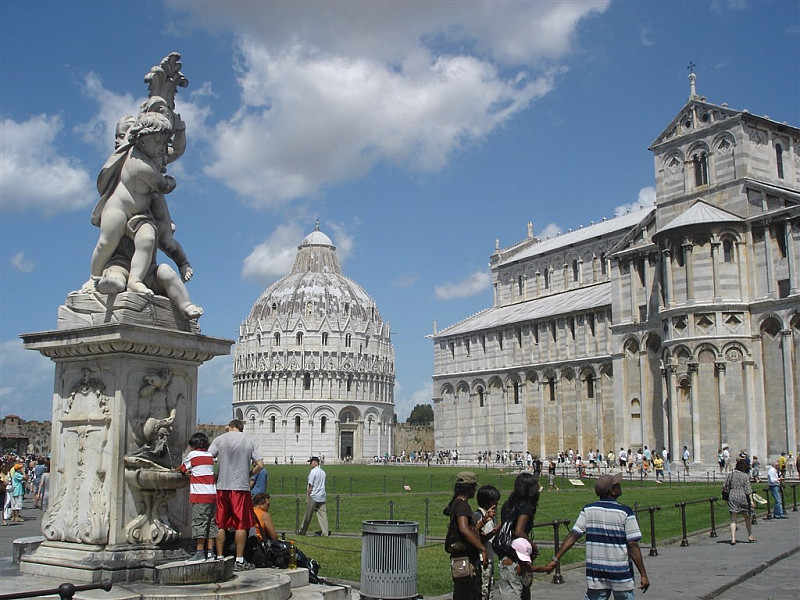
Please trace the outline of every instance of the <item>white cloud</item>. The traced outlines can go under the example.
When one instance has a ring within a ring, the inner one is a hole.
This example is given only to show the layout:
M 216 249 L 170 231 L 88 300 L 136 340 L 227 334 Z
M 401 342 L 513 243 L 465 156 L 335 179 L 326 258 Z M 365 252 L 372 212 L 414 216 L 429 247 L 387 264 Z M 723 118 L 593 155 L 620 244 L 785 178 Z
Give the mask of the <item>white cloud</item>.
M 21 273 L 29 273 L 35 268 L 36 264 L 33 260 L 26 259 L 22 250 L 12 256 L 9 261 L 15 270 Z
M 49 360 L 37 352 L 24 349 L 21 340 L 10 340 L 0 343 L 0 415 L 16 414 L 27 420 L 50 420 L 52 415 L 54 366 Z
M 266 285 L 289 273 L 297 253 L 297 248 L 303 240 L 310 232 L 297 223 L 284 223 L 279 226 L 245 258 L 242 270 L 242 278 Z M 342 224 L 334 222 L 326 222 L 326 231 L 336 247 L 336 251 L 340 264 L 344 263 L 351 254 L 354 248 L 354 240 Z
M 631 203 L 620 205 L 615 208 L 615 217 L 655 206 L 656 200 L 656 193 L 655 188 L 651 186 L 647 186 L 639 191 L 638 197 L 636 201 Z
M 639 38 L 641 44 L 648 47 L 653 45 L 652 36 L 652 28 L 643 25 L 639 27 Z
M 47 216 L 84 208 L 95 202 L 96 193 L 90 177 L 82 165 L 73 159 L 60 155 L 55 146 L 55 140 L 63 126 L 59 116 L 36 115 L 23 122 L 17 122 L 7 118 L 0 121 L 0 212 L 23 212 L 29 209 L 37 210 Z
M 380 162 L 388 162 L 419 173 L 441 170 L 455 154 L 478 142 L 553 88 L 556 76 L 564 70 L 557 62 L 570 52 L 575 29 L 582 20 L 607 8 L 608 1 L 547 3 L 488 2 L 254 3 L 171 3 L 176 10 L 189 12 L 187 20 L 211 29 L 240 31 L 238 70 L 242 105 L 232 118 L 218 123 L 214 134 L 215 150 L 205 172 L 221 180 L 253 205 L 270 206 L 319 195 L 326 187 L 361 177 Z
M 411 287 L 418 280 L 419 274 L 405 274 L 399 276 L 392 281 L 392 286 L 401 289 Z
M 446 283 L 435 287 L 435 297 L 440 300 L 448 300 L 456 298 L 463 298 L 475 295 L 482 292 L 488 288 L 491 283 L 491 276 L 488 272 L 482 271 L 477 271 L 472 273 L 460 282 L 452 283 Z
M 562 233 L 562 228 L 558 225 L 554 223 L 550 223 L 545 227 L 535 236 L 542 240 L 556 237 Z

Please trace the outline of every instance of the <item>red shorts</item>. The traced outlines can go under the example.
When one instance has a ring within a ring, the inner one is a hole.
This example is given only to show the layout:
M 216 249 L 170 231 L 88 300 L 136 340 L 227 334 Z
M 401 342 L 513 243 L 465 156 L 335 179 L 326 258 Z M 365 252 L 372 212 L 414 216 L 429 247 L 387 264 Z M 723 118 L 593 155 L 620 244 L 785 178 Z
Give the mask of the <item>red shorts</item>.
M 217 508 L 216 517 L 217 527 L 221 529 L 247 530 L 256 525 L 253 511 L 252 498 L 250 491 L 234 490 L 217 490 L 216 504 Z

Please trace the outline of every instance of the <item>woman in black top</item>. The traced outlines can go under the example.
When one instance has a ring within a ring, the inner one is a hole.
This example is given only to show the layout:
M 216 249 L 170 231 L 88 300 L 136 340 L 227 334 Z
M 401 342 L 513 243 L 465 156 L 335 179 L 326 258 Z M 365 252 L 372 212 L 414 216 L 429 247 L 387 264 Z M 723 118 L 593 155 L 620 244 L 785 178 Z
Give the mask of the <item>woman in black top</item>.
M 539 481 L 532 473 L 524 472 L 518 475 L 515 482 L 513 491 L 501 509 L 501 522 L 514 521 L 514 537 L 528 539 L 532 526 L 539 499 Z M 512 557 L 502 557 L 499 568 L 500 572 L 498 588 L 499 595 L 498 600 L 528 600 L 530 596 L 530 589 L 532 578 L 530 573 L 517 574 L 516 565 Z
M 477 478 L 474 472 L 465 471 L 457 474 L 453 497 L 443 513 L 451 518 L 445 542 L 445 549 L 450 553 L 452 558 L 467 557 L 472 565 L 472 576 L 454 578 L 453 600 L 481 600 L 481 565 L 487 566 L 488 560 L 483 544 L 476 530 L 473 518 L 473 512 L 467 501 L 475 495 L 477 487 Z

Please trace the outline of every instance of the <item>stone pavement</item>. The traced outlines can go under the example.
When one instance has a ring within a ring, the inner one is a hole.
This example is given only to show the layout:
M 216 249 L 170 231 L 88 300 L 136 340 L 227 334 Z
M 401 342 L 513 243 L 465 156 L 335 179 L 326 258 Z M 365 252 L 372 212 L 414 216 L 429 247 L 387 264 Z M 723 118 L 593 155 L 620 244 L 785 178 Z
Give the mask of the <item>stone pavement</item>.
M 776 600 L 795 600 L 800 597 L 800 580 L 797 575 L 800 570 L 800 512 L 788 512 L 789 518 L 781 520 L 767 520 L 760 517 L 752 529 L 756 543 L 742 543 L 747 537 L 741 522 L 737 532 L 738 543 L 734 546 L 730 545 L 730 531 L 727 521 L 717 525 L 718 538 L 710 538 L 708 532 L 689 536 L 689 546 L 681 547 L 679 540 L 658 547 L 658 556 L 648 556 L 649 546 L 641 548 L 651 586 L 645 595 L 638 591 L 635 596 L 649 600 L 704 599 L 735 600 L 771 599 Z M 553 600 L 580 600 L 586 591 L 583 565 L 563 570 L 564 584 L 551 584 L 552 576 L 547 576 L 533 583 L 532 597 Z M 539 561 L 546 561 L 552 554 L 552 549 L 542 551 Z

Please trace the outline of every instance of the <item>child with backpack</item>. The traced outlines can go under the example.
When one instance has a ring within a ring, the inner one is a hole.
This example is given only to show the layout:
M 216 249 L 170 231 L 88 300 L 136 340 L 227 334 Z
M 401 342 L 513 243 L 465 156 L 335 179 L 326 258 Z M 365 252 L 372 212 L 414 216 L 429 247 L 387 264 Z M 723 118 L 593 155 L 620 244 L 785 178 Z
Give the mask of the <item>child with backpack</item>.
M 498 489 L 490 485 L 480 486 L 476 494 L 476 498 L 479 508 L 473 515 L 477 530 L 485 547 L 488 562 L 488 566 L 482 566 L 481 581 L 481 600 L 490 600 L 493 583 L 494 563 L 494 553 L 490 541 L 494 536 L 499 528 L 494 521 L 496 508 L 500 498 L 500 493 Z

